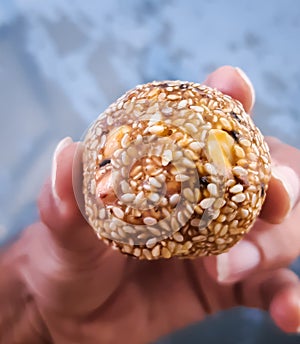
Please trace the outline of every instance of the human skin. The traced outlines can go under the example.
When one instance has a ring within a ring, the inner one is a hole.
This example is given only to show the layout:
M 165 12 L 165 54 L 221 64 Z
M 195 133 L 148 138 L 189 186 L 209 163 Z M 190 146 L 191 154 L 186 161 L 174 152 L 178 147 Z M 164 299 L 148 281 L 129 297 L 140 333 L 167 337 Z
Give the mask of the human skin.
M 300 151 L 270 137 L 269 142 L 274 167 L 267 198 L 260 218 L 245 239 L 228 252 L 219 256 L 185 260 L 176 259 L 153 261 L 141 261 L 125 256 L 98 240 L 80 212 L 73 194 L 72 175 L 73 167 L 80 174 L 80 160 L 73 158 L 80 144 L 66 138 L 59 144 L 54 155 L 52 175 L 46 182 L 39 198 L 40 221 L 26 229 L 20 238 L 0 254 L 0 343 L 63 343 L 147 343 L 180 328 L 202 320 L 209 314 L 240 305 L 268 310 L 275 323 L 285 332 L 300 332 L 300 284 L 297 276 L 286 267 L 300 254 L 300 206 L 299 201 Z M 205 84 L 217 88 L 242 102 L 246 111 L 250 112 L 254 102 L 254 93 L 251 84 L 237 69 L 228 66 L 219 68 L 206 79 Z

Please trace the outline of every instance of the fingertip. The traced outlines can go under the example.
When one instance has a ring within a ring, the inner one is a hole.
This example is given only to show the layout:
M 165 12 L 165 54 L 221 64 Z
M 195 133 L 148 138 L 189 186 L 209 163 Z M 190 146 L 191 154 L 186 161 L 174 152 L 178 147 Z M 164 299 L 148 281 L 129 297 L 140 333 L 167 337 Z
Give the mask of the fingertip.
M 218 89 L 222 92 L 229 95 L 235 99 L 239 100 L 242 104 L 246 112 L 250 112 L 252 110 L 255 100 L 255 93 L 253 85 L 250 80 L 245 73 L 239 67 L 235 68 L 231 66 L 222 66 L 209 75 L 203 83 L 207 85 Z
M 261 218 L 273 224 L 278 224 L 282 222 L 290 213 L 293 208 L 297 202 L 299 198 L 300 184 L 298 176 L 294 170 L 287 166 L 278 165 L 272 167 L 272 176 L 268 187 L 267 196 L 260 215 Z
M 282 329 L 284 332 L 291 333 L 299 333 L 300 325 L 300 288 L 299 283 L 292 286 L 288 286 L 276 294 L 272 301 L 269 309 L 271 316 L 278 327 Z

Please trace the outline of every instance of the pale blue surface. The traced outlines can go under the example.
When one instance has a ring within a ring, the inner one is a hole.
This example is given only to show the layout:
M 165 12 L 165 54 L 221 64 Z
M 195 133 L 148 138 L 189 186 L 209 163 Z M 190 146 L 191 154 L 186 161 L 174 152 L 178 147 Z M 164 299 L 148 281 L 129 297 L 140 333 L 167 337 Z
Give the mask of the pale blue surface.
M 266 134 L 276 136 L 300 148 L 300 113 L 299 108 L 300 86 L 300 2 L 296 0 L 263 1 L 259 0 L 161 1 L 128 0 L 124 1 L 0 0 L 0 102 L 1 106 L 0 125 L 0 157 L 1 161 L 0 180 L 0 243 L 16 234 L 36 217 L 35 200 L 42 182 L 50 170 L 52 152 L 58 140 L 68 134 L 78 140 L 87 126 L 106 106 L 128 89 L 138 84 L 157 79 L 203 80 L 208 72 L 221 65 L 228 64 L 242 67 L 250 76 L 254 83 L 257 93 L 255 121 Z M 277 331 L 262 313 L 239 310 L 215 317 L 195 330 L 184 334 L 187 343 L 253 343 L 293 343 L 300 342 L 299 338 L 286 336 Z M 176 335 L 162 343 L 181 343 L 183 336 Z

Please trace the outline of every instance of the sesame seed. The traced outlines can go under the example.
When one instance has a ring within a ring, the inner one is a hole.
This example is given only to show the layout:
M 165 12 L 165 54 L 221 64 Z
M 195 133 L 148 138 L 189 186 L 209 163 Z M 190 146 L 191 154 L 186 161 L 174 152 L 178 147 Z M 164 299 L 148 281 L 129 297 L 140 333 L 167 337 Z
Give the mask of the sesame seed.
M 207 173 L 209 173 L 211 175 L 215 175 L 217 174 L 217 170 L 216 169 L 213 165 L 209 163 L 205 163 L 204 167 Z
M 201 224 L 200 223 L 201 220 L 197 218 L 195 218 L 191 220 L 190 224 L 195 227 L 197 227 Z
M 217 184 L 211 183 L 207 185 L 207 189 L 211 196 L 216 197 L 218 196 L 218 189 L 216 185 Z
M 254 207 L 255 207 L 257 200 L 257 195 L 254 193 L 252 196 L 251 202 L 251 206 Z
M 180 109 L 185 108 L 187 105 L 187 100 L 181 100 L 178 104 L 177 108 Z
M 172 151 L 170 150 L 165 150 L 162 155 L 162 166 L 166 166 L 168 165 L 171 160 L 172 162 Z
M 243 187 L 241 184 L 237 184 L 235 185 L 229 189 L 230 192 L 236 194 L 242 192 L 244 188 Z
M 244 176 L 248 174 L 247 170 L 240 166 L 234 166 L 232 170 L 235 175 L 240 176 Z
M 186 175 L 182 174 L 177 174 L 175 177 L 175 181 L 180 182 L 184 182 L 190 179 L 190 177 Z
M 173 108 L 169 107 L 166 107 L 164 108 L 160 111 L 166 115 L 171 115 L 173 111 Z
M 161 251 L 163 257 L 167 259 L 171 258 L 171 256 L 172 256 L 170 251 L 165 247 L 163 247 Z
M 99 218 L 103 220 L 106 216 L 106 212 L 105 208 L 101 208 L 99 211 Z
M 243 219 L 244 218 L 248 217 L 249 213 L 250 212 L 246 209 L 241 208 L 240 211 L 240 215 Z
M 148 195 L 148 199 L 153 202 L 155 202 L 155 203 L 159 201 L 160 197 L 160 195 L 156 193 L 151 193 Z
M 157 222 L 157 220 L 155 218 L 151 217 L 145 217 L 143 220 L 144 224 L 148 225 L 149 226 L 155 225 Z
M 131 226 L 130 226 L 127 225 L 123 226 L 123 231 L 127 233 L 131 234 L 135 232 L 134 228 Z
M 117 207 L 113 207 L 112 210 L 115 216 L 121 219 L 124 217 L 124 213 L 122 209 Z
M 185 188 L 183 191 L 184 198 L 185 197 L 189 202 L 193 202 L 194 200 L 194 195 L 193 191 L 189 188 Z
M 185 225 L 186 221 L 186 219 L 183 212 L 181 211 L 179 211 L 177 215 L 177 218 L 179 222 L 182 226 Z
M 225 130 L 231 130 L 232 128 L 230 123 L 226 118 L 222 117 L 220 119 L 221 126 L 222 125 Z
M 141 249 L 139 248 L 135 248 L 133 251 L 133 255 L 137 257 L 139 257 L 141 254 Z
M 198 131 L 197 127 L 191 123 L 187 123 L 183 126 L 190 132 L 193 133 L 197 133 Z
M 214 227 L 214 233 L 217 234 L 218 234 L 218 233 L 221 229 L 222 228 L 222 224 L 220 223 L 216 223 Z
M 129 184 L 124 180 L 122 180 L 120 184 L 121 190 L 123 193 L 129 193 L 131 190 Z
M 199 204 L 202 209 L 207 209 L 211 207 L 215 201 L 215 198 L 207 198 L 203 199 L 200 203 L 201 204 Z
M 236 203 L 240 203 L 244 202 L 246 198 L 245 194 L 241 193 L 239 194 L 237 194 L 231 198 L 232 201 Z
M 156 179 L 158 178 L 150 177 L 149 179 L 149 183 L 153 186 L 157 188 L 161 188 L 162 187 L 161 183 Z
M 191 160 L 185 157 L 183 157 L 180 161 L 182 165 L 188 168 L 195 168 L 195 163 Z
M 152 234 L 156 236 L 160 236 L 161 235 L 161 231 L 157 228 L 153 227 L 147 227 L 147 228 Z
M 221 236 L 225 236 L 223 235 L 227 234 L 229 227 L 228 225 L 224 225 L 220 231 L 219 234 Z
M 215 240 L 216 244 L 221 245 L 219 244 L 224 244 L 225 242 L 226 241 L 222 238 L 218 238 Z
M 149 238 L 151 239 L 147 240 L 146 245 L 147 248 L 153 248 L 154 246 L 157 242 L 157 238 Z
M 245 147 L 250 147 L 251 146 L 251 142 L 247 139 L 246 139 L 243 138 L 239 140 L 240 145 L 244 146 Z
M 176 193 L 177 194 L 172 194 L 169 199 L 170 204 L 171 206 L 175 206 L 179 201 L 180 199 L 180 195 Z
M 194 142 L 190 143 L 189 147 L 193 150 L 198 153 L 204 148 L 204 144 L 201 144 L 201 143 L 197 141 L 192 141 Z
M 127 193 L 123 194 L 120 198 L 121 201 L 125 203 L 128 203 L 133 202 L 136 196 L 134 194 L 130 193 Z
M 160 246 L 158 245 L 154 247 L 151 252 L 153 257 L 155 257 L 155 258 L 159 256 L 160 254 Z
M 239 159 L 240 157 L 240 159 L 245 157 L 245 153 L 243 149 L 239 146 L 238 145 L 234 145 L 234 150 L 235 154 Z
M 149 250 L 144 248 L 142 250 L 142 256 L 143 256 L 148 260 L 152 260 L 152 256 Z
M 199 106 L 190 106 L 191 109 L 197 112 L 203 113 L 202 112 L 204 111 L 203 107 Z
M 200 242 L 206 241 L 207 237 L 203 235 L 200 235 L 192 237 L 192 241 L 197 242 L 199 241 Z
M 153 126 L 148 129 L 151 134 L 159 134 L 163 133 L 163 132 L 165 129 L 165 127 L 161 125 L 155 125 Z
M 173 94 L 169 94 L 167 97 L 167 99 L 172 100 L 176 100 L 180 99 L 180 95 Z
M 184 239 L 184 237 L 178 232 L 174 233 L 173 236 L 174 240 L 176 240 L 178 242 L 182 242 Z

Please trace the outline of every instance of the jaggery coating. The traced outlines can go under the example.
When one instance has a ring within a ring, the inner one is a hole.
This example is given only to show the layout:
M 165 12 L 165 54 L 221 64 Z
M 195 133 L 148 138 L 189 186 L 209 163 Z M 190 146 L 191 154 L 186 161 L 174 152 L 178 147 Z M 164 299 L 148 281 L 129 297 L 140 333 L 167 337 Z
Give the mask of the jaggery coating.
M 225 252 L 242 238 L 251 228 L 260 211 L 265 198 L 271 171 L 269 149 L 261 133 L 239 102 L 215 89 L 197 83 L 177 81 L 162 81 L 138 86 L 125 94 L 103 112 L 89 129 L 84 141 L 83 164 L 83 189 L 86 217 L 100 239 L 126 254 L 142 259 L 152 259 L 177 257 L 186 258 L 219 254 Z

